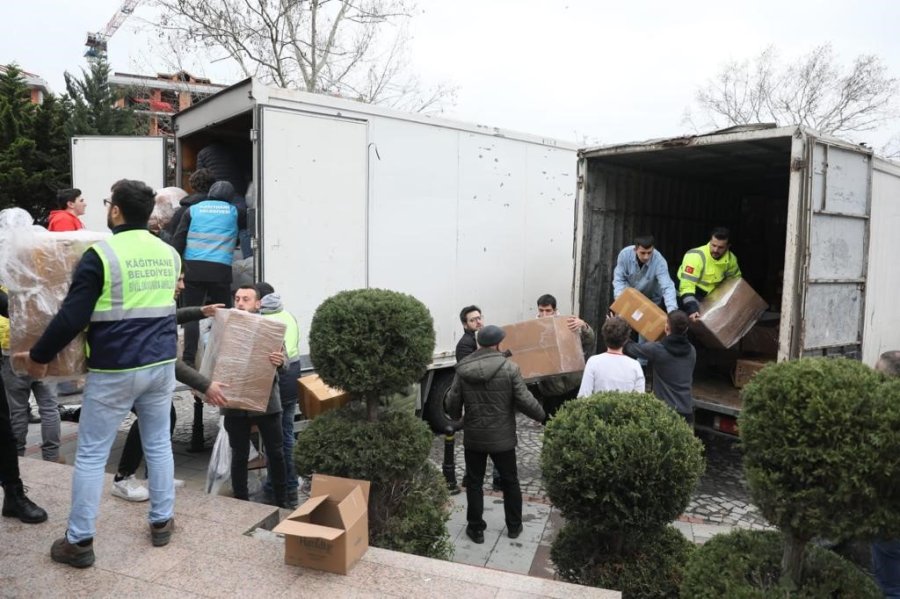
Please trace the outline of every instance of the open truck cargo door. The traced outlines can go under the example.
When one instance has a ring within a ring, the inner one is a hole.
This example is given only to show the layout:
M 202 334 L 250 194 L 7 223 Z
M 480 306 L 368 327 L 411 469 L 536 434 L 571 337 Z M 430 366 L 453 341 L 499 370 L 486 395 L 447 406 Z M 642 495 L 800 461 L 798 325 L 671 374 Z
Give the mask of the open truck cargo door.
M 810 136 L 806 147 L 807 175 L 803 198 L 803 216 L 806 220 L 803 230 L 801 283 L 802 305 L 800 321 L 799 356 L 842 355 L 856 359 L 862 359 L 862 351 L 871 209 L 872 155 L 857 148 L 851 150 Z
M 80 189 L 88 204 L 88 208 L 82 219 L 87 229 L 97 231 L 107 231 L 106 212 L 101 200 L 109 197 L 112 184 L 121 179 L 132 179 L 142 181 L 155 190 L 166 187 L 166 141 L 165 137 L 123 136 L 79 136 L 71 138 L 72 174 L 73 187 Z
M 258 279 L 271 283 L 284 300 L 286 309 L 297 317 L 301 332 L 301 354 L 309 354 L 308 333 L 314 310 L 324 300 L 340 291 L 367 287 L 368 265 L 368 160 L 367 125 L 365 121 L 321 115 L 267 106 L 259 106 L 260 135 L 257 167 L 260 183 L 258 222 L 260 258 Z

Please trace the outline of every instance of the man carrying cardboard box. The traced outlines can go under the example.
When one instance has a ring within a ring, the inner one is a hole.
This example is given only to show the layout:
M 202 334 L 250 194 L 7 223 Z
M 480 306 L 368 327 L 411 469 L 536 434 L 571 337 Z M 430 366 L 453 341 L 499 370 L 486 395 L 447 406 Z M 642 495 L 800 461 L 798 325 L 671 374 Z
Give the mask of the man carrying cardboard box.
M 675 286 L 669 274 L 667 261 L 655 247 L 655 237 L 649 234 L 636 237 L 633 245 L 623 248 L 618 255 L 613 278 L 613 292 L 614 300 L 619 298 L 626 288 L 634 288 L 660 307 L 664 306 L 667 313 L 678 309 Z
M 464 478 L 467 497 L 467 534 L 474 543 L 483 543 L 486 524 L 483 518 L 483 483 L 488 455 L 499 470 L 503 492 L 505 519 L 509 538 L 517 538 L 522 530 L 522 499 L 517 470 L 516 453 L 517 440 L 515 412 L 519 411 L 538 422 L 545 422 L 546 416 L 540 405 L 528 390 L 517 366 L 506 358 L 498 349 L 505 335 L 504 330 L 490 324 L 479 331 L 475 338 L 479 348 L 457 365 L 456 374 L 445 399 L 445 409 L 452 418 L 463 420 L 466 473 Z
M 678 298 L 680 304 L 691 320 L 699 319 L 700 301 L 726 279 L 742 277 L 737 258 L 730 250 L 730 231 L 724 227 L 717 227 L 711 231 L 710 241 L 704 245 L 686 252 L 678 272 L 679 283 Z
M 250 412 L 246 410 L 223 408 L 224 424 L 232 451 L 231 472 L 232 486 L 235 498 L 249 501 L 249 493 L 247 483 L 251 426 L 256 425 L 260 433 L 267 457 L 275 504 L 279 507 L 289 507 L 286 496 L 286 477 L 285 462 L 283 450 L 282 409 L 277 375 L 273 377 L 269 400 L 264 413 Z M 254 313 L 259 313 L 261 302 L 255 286 L 247 285 L 237 288 L 234 297 L 234 306 L 238 310 Z M 268 354 L 269 361 L 282 372 L 285 362 L 285 356 L 282 350 Z
M 81 568 L 94 564 L 93 538 L 104 478 L 104 469 L 119 426 L 133 406 L 138 415 L 150 478 L 149 530 L 153 546 L 167 545 L 174 530 L 174 463 L 169 432 L 169 414 L 175 383 L 174 365 L 177 348 L 174 293 L 181 266 L 177 252 L 147 231 L 147 223 L 155 203 L 153 190 L 140 181 L 121 180 L 113 185 L 111 198 L 104 201 L 112 237 L 89 247 L 76 267 L 68 293 L 59 311 L 30 351 L 14 354 L 14 364 L 21 364 L 33 378 L 44 378 L 50 361 L 83 330 L 87 329 L 87 374 L 72 484 L 72 504 L 66 534 L 52 543 L 52 560 Z
M 608 351 L 591 357 L 587 362 L 577 397 L 586 397 L 602 391 L 645 392 L 645 378 L 640 365 L 636 360 L 623 354 L 622 349 L 632 332 L 626 321 L 619 316 L 607 318 L 600 331 Z
M 666 336 L 659 342 L 635 343 L 629 340 L 623 349 L 624 354 L 633 358 L 645 358 L 653 369 L 652 387 L 655 395 L 673 409 L 692 426 L 694 422 L 692 389 L 693 381 L 693 372 L 696 361 L 696 351 L 688 338 L 689 318 L 682 310 L 676 310 L 668 314 L 665 330 Z
M 583 375 L 583 370 L 544 378 L 535 384 L 537 394 L 548 417 L 552 417 L 565 402 L 576 397 Z M 567 319 L 567 325 L 570 331 L 578 335 L 586 361 L 594 351 L 596 340 L 596 336 L 592 328 L 582 319 L 572 316 Z M 552 317 L 558 315 L 556 298 L 549 294 L 544 294 L 537 299 L 537 318 Z

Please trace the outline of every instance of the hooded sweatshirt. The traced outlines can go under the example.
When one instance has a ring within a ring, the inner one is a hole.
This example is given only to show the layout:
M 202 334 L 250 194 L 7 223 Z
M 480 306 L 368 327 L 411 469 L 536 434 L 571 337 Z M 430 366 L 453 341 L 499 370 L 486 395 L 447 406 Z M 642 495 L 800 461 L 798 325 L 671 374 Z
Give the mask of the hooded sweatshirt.
M 456 365 L 456 375 L 445 399 L 445 407 L 449 415 L 455 419 L 463 418 L 465 449 L 486 453 L 497 453 L 512 450 L 517 446 L 516 423 L 515 412 L 519 411 L 536 421 L 543 422 L 546 417 L 540 405 L 528 390 L 517 366 L 494 348 L 480 348 Z
M 49 215 L 47 226 L 48 231 L 55 232 L 73 231 L 80 230 L 85 227 L 79 217 L 65 210 L 52 210 Z
M 653 393 L 680 414 L 691 414 L 693 410 L 692 384 L 694 367 L 696 362 L 696 351 L 685 334 L 670 334 L 660 342 L 636 343 L 629 341 L 623 349 L 624 354 L 632 357 L 646 359 L 653 369 Z

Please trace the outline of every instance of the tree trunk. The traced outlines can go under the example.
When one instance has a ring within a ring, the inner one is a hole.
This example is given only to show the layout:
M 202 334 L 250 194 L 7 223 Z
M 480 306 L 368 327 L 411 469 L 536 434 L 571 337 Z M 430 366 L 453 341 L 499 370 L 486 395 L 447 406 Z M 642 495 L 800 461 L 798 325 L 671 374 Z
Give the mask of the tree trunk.
M 803 564 L 807 541 L 796 536 L 788 532 L 785 532 L 785 544 L 781 567 L 781 578 L 780 583 L 784 588 L 793 590 L 799 588 L 802 582 Z
M 374 396 L 367 396 L 364 398 L 367 406 L 367 418 L 369 422 L 374 422 L 378 420 L 378 409 L 379 405 L 378 398 Z

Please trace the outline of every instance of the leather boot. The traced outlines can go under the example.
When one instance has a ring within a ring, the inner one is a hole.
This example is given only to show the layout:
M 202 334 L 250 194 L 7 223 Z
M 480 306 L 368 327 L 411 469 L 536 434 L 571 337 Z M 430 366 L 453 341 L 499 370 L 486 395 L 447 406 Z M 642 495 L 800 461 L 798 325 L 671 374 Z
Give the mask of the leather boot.
M 48 517 L 46 511 L 38 506 L 26 496 L 22 480 L 12 482 L 3 483 L 4 495 L 4 499 L 2 509 L 2 516 L 18 518 L 24 523 L 40 523 L 46 521 Z
M 188 450 L 190 453 L 204 452 L 204 436 L 203 413 L 203 404 L 202 400 L 195 396 L 194 411 L 193 416 L 191 440 Z

